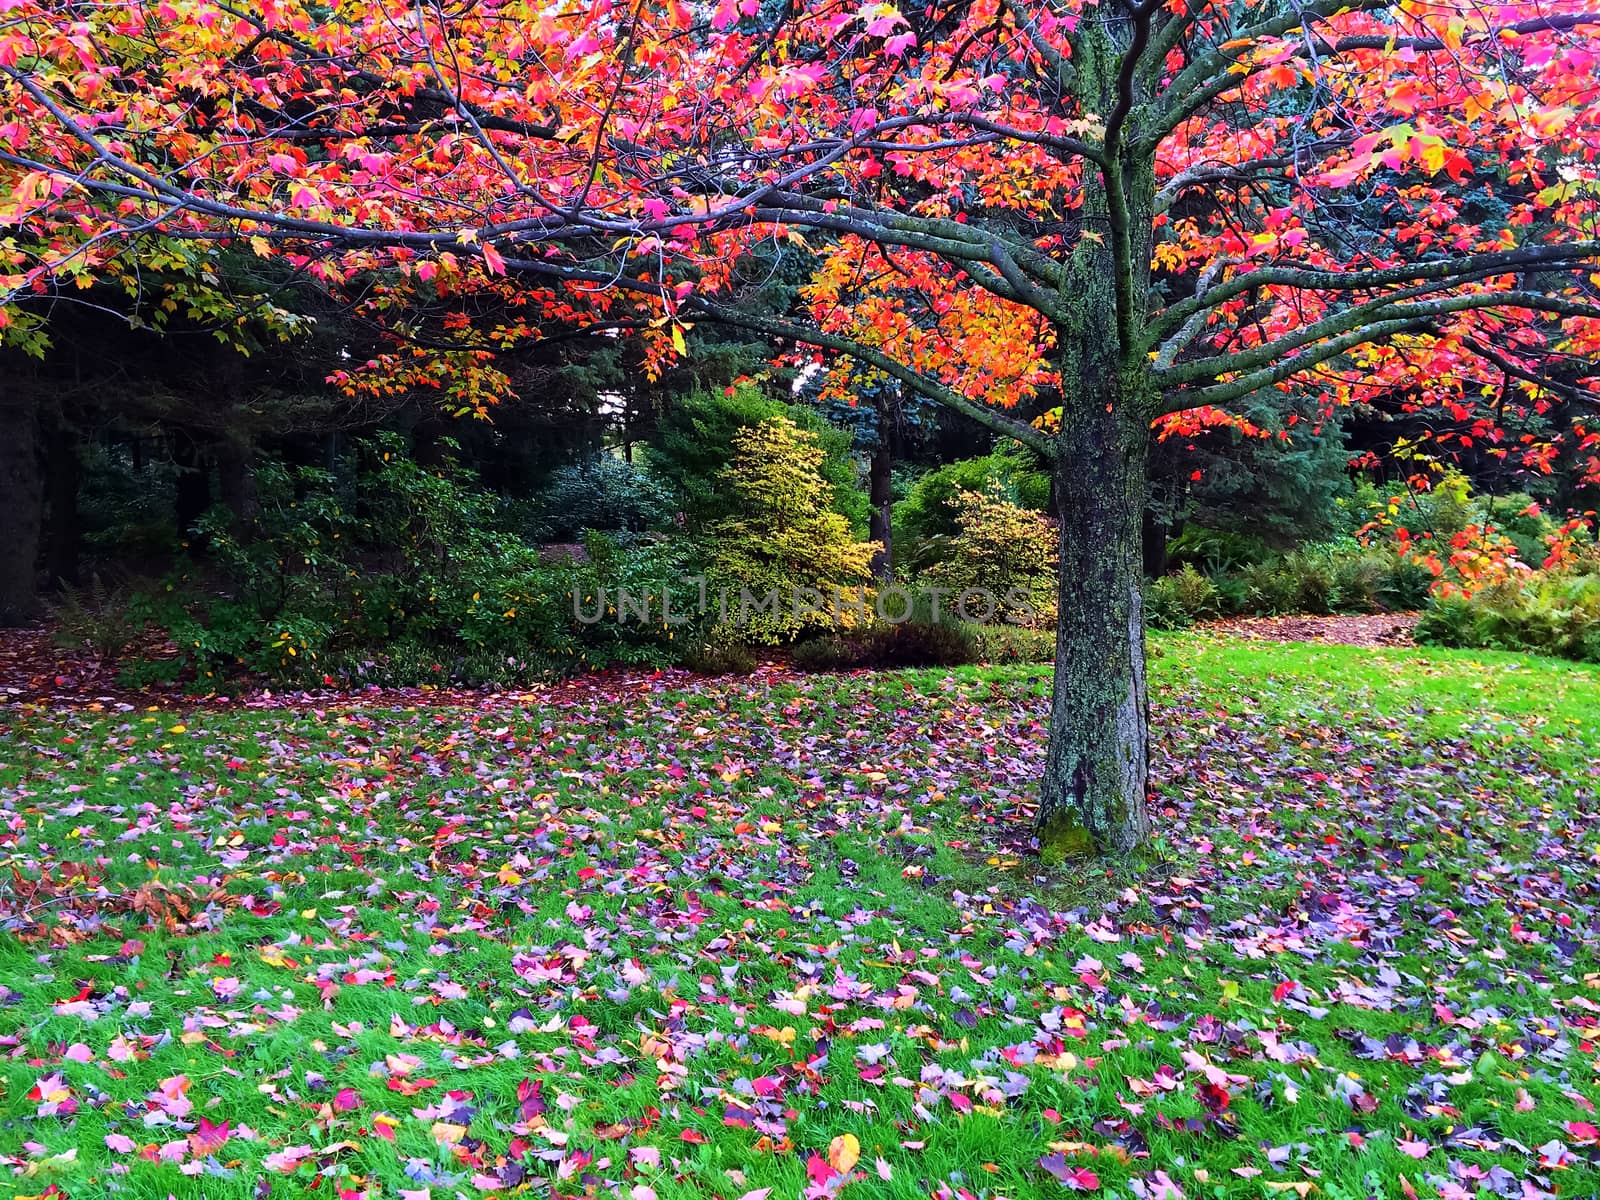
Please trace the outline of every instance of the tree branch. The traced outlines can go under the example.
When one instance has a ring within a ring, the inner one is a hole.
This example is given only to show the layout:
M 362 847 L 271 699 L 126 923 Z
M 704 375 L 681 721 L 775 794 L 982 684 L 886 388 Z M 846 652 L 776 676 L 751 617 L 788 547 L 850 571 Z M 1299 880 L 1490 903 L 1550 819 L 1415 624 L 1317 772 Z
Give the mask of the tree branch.
M 1261 38 L 1278 37 L 1307 27 L 1311 19 L 1390 7 L 1393 0 L 1316 0 L 1288 14 L 1235 33 L 1218 48 L 1178 72 L 1163 93 L 1176 99 L 1165 110 L 1151 137 L 1162 137 L 1221 95 L 1242 86 L 1256 71 L 1256 67 L 1237 73 L 1232 70 L 1242 54 Z M 1432 52 L 1450 48 L 1443 39 L 1427 37 L 1387 37 L 1375 35 L 1355 35 L 1331 40 L 1308 36 L 1303 44 L 1293 47 L 1286 57 L 1298 58 L 1310 55 L 1325 58 L 1361 50 Z M 1534 18 L 1484 30 L 1478 38 L 1493 38 L 1509 32 L 1519 35 L 1542 32 L 1560 32 L 1600 24 L 1600 14 L 1572 14 Z
M 1551 379 L 1528 369 L 1490 345 L 1475 338 L 1463 337 L 1460 342 L 1473 352 L 1500 369 L 1504 374 L 1533 384 L 1541 388 L 1555 393 L 1572 402 L 1600 407 L 1600 394 L 1560 381 Z
M 1289 287 L 1312 292 L 1353 292 L 1422 281 L 1435 281 L 1447 286 L 1528 268 L 1551 269 L 1574 268 L 1600 259 L 1600 241 L 1526 245 L 1512 250 L 1486 252 L 1458 258 L 1355 271 L 1325 271 L 1285 267 L 1269 267 L 1247 272 L 1174 305 L 1149 325 L 1146 350 L 1197 313 L 1210 309 L 1230 299 L 1264 287 Z
M 1162 405 L 1160 416 L 1199 407 L 1223 405 L 1238 400 L 1337 356 L 1357 346 L 1418 327 L 1426 318 L 1414 318 L 1379 322 L 1359 330 L 1349 332 L 1275 364 L 1195 392 L 1182 392 Z
M 876 349 L 850 339 L 780 320 L 747 313 L 701 297 L 692 297 L 683 306 L 719 322 L 845 354 L 858 361 L 876 367 L 914 391 L 971 419 L 998 434 L 1018 440 L 1052 461 L 1055 456 L 1054 439 L 1034 427 L 980 403 L 900 363 Z
M 1116 102 L 1107 119 L 1104 141 L 1106 161 L 1102 171 L 1106 194 L 1108 223 L 1110 227 L 1119 354 L 1125 356 L 1133 352 L 1137 319 L 1135 296 L 1138 267 L 1134 261 L 1132 218 L 1127 199 L 1123 160 L 1123 135 L 1135 101 L 1135 79 L 1140 59 L 1149 42 L 1154 6 L 1131 5 L 1133 28 L 1129 46 L 1123 54 L 1115 86 Z
M 1600 320 L 1600 306 L 1534 292 L 1516 291 L 1474 293 L 1413 302 L 1376 301 L 1335 315 L 1243 353 L 1225 355 L 1188 363 L 1153 376 L 1164 391 L 1205 380 L 1222 380 L 1224 376 L 1236 376 L 1177 401 L 1171 411 L 1234 400 L 1268 384 L 1278 382 L 1343 351 L 1393 333 L 1426 326 L 1434 317 L 1499 307 Z M 1284 358 L 1288 353 L 1310 344 L 1313 349 Z M 1240 385 L 1256 379 L 1263 380 L 1239 389 Z
M 1069 60 L 1056 49 L 1041 33 L 1030 15 L 1023 9 L 1021 0 L 1001 0 L 1002 5 L 1029 44 L 1055 74 L 1058 88 L 1064 92 L 1070 85 L 1075 75 Z

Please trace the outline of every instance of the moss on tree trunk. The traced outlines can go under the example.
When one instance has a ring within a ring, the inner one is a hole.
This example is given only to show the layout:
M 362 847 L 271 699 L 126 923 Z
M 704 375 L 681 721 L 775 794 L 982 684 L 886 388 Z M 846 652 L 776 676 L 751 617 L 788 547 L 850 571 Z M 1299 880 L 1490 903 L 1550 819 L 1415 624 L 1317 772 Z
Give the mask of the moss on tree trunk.
M 1099 853 L 1127 854 L 1147 838 L 1148 722 L 1143 625 L 1141 532 L 1148 426 L 1120 404 L 1081 403 L 1065 413 L 1055 482 L 1061 517 L 1058 633 L 1048 750 L 1038 823 L 1041 853 L 1052 859 Z

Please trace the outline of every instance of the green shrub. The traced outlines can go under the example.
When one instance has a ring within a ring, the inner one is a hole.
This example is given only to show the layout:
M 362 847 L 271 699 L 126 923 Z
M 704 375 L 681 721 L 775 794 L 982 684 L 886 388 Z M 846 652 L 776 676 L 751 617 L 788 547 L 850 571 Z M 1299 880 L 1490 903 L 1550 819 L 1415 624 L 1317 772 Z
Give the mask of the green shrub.
M 1357 551 L 1331 554 L 1328 561 L 1332 574 L 1333 607 L 1336 612 L 1362 614 L 1380 611 L 1382 591 L 1390 576 L 1390 563 L 1379 554 Z
M 1334 503 L 1339 517 L 1337 533 L 1352 539 L 1358 539 L 1387 513 L 1388 501 L 1369 477 L 1363 475 L 1355 483 L 1349 495 L 1337 498 Z
M 737 435 L 774 419 L 787 419 L 812 436 L 823 454 L 816 469 L 828 486 L 828 507 L 842 514 L 856 535 L 865 535 L 871 506 L 858 478 L 859 472 L 851 451 L 851 434 L 829 424 L 814 411 L 768 397 L 752 384 L 740 384 L 720 392 L 697 391 L 678 401 L 659 421 L 657 439 L 647 454 L 648 467 L 657 479 L 670 480 L 677 490 L 691 528 L 702 529 L 738 513 L 741 499 L 729 486 L 728 467 L 734 462 Z
M 806 672 L 824 672 L 856 669 L 858 657 L 852 644 L 838 634 L 826 634 L 802 639 L 790 648 L 790 662 L 795 669 Z
M 1039 627 L 1055 624 L 1058 582 L 1056 561 L 1057 531 L 1043 516 L 1013 503 L 997 485 L 985 491 L 963 491 L 953 501 L 956 531 L 951 541 L 953 556 L 926 570 L 927 581 L 950 590 L 953 605 L 967 589 L 979 589 L 988 595 L 982 620 Z
M 736 597 L 777 595 L 775 608 L 758 612 L 738 611 L 720 619 L 714 635 L 770 644 L 790 640 L 807 629 L 838 623 L 820 613 L 806 614 L 793 602 L 796 595 L 815 594 L 821 608 L 832 609 L 838 596 L 860 590 L 870 579 L 869 564 L 878 544 L 854 541 L 848 520 L 830 507 L 829 487 L 819 470 L 825 455 L 816 437 L 779 415 L 734 435 L 735 460 L 724 472 L 727 491 L 737 501 L 737 511 L 711 525 L 709 577 L 719 594 Z
M 1295 551 L 1282 559 L 1279 569 L 1292 581 L 1292 612 L 1315 615 L 1329 615 L 1336 611 L 1339 600 L 1336 571 L 1331 555 L 1314 551 Z
M 1152 591 L 1146 605 L 1153 606 L 1153 622 L 1186 624 L 1218 615 L 1274 616 L 1300 614 L 1367 613 L 1420 607 L 1426 600 L 1435 578 L 1427 568 L 1392 554 L 1364 549 L 1350 538 L 1308 546 L 1287 555 L 1247 565 L 1236 571 L 1219 570 L 1203 575 L 1187 564 Z
M 1210 573 L 1239 570 L 1247 566 L 1266 561 L 1272 554 L 1266 543 L 1257 536 L 1226 530 L 1189 525 L 1167 543 L 1167 560 L 1172 567 L 1191 566 Z
M 1144 613 L 1147 627 L 1159 630 L 1175 630 L 1187 628 L 1194 623 L 1194 617 L 1181 602 L 1177 584 L 1173 576 L 1164 576 L 1153 581 L 1147 585 L 1144 600 Z
M 704 675 L 749 675 L 755 670 L 758 662 L 756 651 L 749 645 L 738 642 L 700 643 L 695 645 L 683 656 L 682 664 L 691 670 Z
M 1015 663 L 1048 663 L 1054 660 L 1056 636 L 1054 629 L 1034 629 L 1005 624 L 971 624 L 966 627 L 975 639 L 979 661 L 998 664 Z
M 1214 581 L 1187 563 L 1183 568 L 1148 585 L 1145 597 L 1145 613 L 1147 624 L 1156 629 L 1184 629 L 1197 621 L 1218 617 L 1223 611 L 1221 597 Z
M 1178 601 L 1194 620 L 1214 618 L 1221 615 L 1221 606 L 1219 594 L 1212 580 L 1198 571 L 1191 565 L 1186 565 L 1172 576 Z
M 711 619 L 699 609 L 700 590 L 694 583 L 707 572 L 700 546 L 685 538 L 640 538 L 625 545 L 610 535 L 591 533 L 585 542 L 585 558 L 555 571 L 562 578 L 561 595 L 570 602 L 570 615 L 580 618 L 576 635 L 579 666 L 610 664 L 663 666 L 683 658 L 705 639 Z
M 1008 445 L 986 456 L 949 463 L 922 474 L 912 484 L 904 500 L 895 505 L 892 518 L 899 560 L 918 571 L 955 556 L 953 541 L 958 531 L 957 498 L 964 492 L 995 493 L 1019 508 L 1042 513 L 1048 505 L 1049 479 L 1033 452 L 1019 445 Z
M 1449 467 L 1439 474 L 1429 491 L 1419 494 L 1416 499 L 1421 521 L 1420 529 L 1431 531 L 1437 539 L 1446 540 L 1463 531 L 1476 520 L 1475 505 L 1469 478 L 1457 468 Z M 1407 524 L 1402 512 L 1401 525 Z
M 77 513 L 84 549 L 97 558 L 116 560 L 148 570 L 150 564 L 165 561 L 180 549 L 181 536 L 176 527 L 175 498 L 179 470 L 173 463 L 158 458 L 142 464 L 137 471 L 127 447 L 90 441 L 80 447 L 81 480 L 77 496 Z
M 1246 591 L 1245 611 L 1255 615 L 1272 616 L 1293 614 L 1299 610 L 1301 588 L 1299 578 L 1279 560 L 1248 565 L 1239 574 Z
M 979 661 L 983 657 L 975 627 L 959 622 L 926 623 L 908 622 L 897 624 L 882 623 L 796 642 L 790 654 L 795 668 L 807 671 L 835 671 L 865 669 L 889 669 L 963 665 Z
M 1457 593 L 1433 598 L 1417 623 L 1415 635 L 1419 642 L 1444 646 L 1494 648 L 1548 654 L 1586 662 L 1600 662 L 1600 576 L 1550 571 L 1532 572 L 1500 582 L 1469 596 Z
M 1379 597 L 1384 607 L 1391 611 L 1410 612 L 1419 610 L 1426 604 L 1436 578 L 1428 568 L 1406 556 L 1393 556 L 1390 560 L 1389 576 L 1380 587 Z
M 1238 573 L 1227 571 L 1219 571 L 1207 574 L 1215 592 L 1219 611 L 1223 615 L 1239 615 L 1247 612 L 1249 605 L 1249 590 L 1246 582 Z
M 313 685 L 330 681 L 512 683 L 613 663 L 664 665 L 702 633 L 698 614 L 689 624 L 579 619 L 604 592 L 657 596 L 669 581 L 699 572 L 698 559 L 687 540 L 644 539 L 626 548 L 601 535 L 590 539 L 587 556 L 577 562 L 543 562 L 537 547 L 495 531 L 495 500 L 452 463 L 426 469 L 407 458 L 396 439 L 385 437 L 360 445 L 353 492 L 330 473 L 265 464 L 260 474 L 262 507 L 254 538 L 238 541 L 225 511 L 209 512 L 200 525 L 213 559 L 205 578 L 178 577 L 139 599 L 132 610 L 166 633 L 177 656 L 147 670 L 183 677 L 208 690 L 242 674 Z
M 530 532 L 541 541 L 560 541 L 579 537 L 584 531 L 633 532 L 669 527 L 677 507 L 670 490 L 648 470 L 615 457 L 605 456 L 558 468 L 552 475 L 540 498 L 539 517 Z
M 1585 662 L 1600 662 L 1600 576 L 1550 574 L 1532 591 L 1524 608 L 1526 632 L 1522 635 L 1530 645 L 1545 652 Z
M 130 589 L 110 586 L 97 573 L 83 586 L 63 585 L 58 595 L 48 608 L 55 629 L 54 640 L 62 649 L 85 651 L 101 662 L 115 661 L 134 645 L 147 630 L 148 623 L 137 607 L 130 604 Z
M 1461 595 L 1434 598 L 1421 614 L 1413 631 L 1416 642 L 1453 648 L 1483 645 L 1478 628 L 1479 609 L 1468 597 Z
M 1547 539 L 1556 532 L 1560 524 L 1541 509 L 1530 495 L 1523 493 L 1512 493 L 1501 496 L 1480 497 L 1474 506 L 1473 523 L 1493 527 L 1513 542 L 1520 560 L 1532 566 L 1540 565 L 1548 553 Z

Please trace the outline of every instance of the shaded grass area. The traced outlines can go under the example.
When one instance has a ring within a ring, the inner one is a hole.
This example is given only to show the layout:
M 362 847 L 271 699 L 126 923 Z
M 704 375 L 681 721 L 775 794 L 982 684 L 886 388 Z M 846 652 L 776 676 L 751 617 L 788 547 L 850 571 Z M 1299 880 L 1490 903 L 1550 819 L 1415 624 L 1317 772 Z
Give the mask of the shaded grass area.
M 0 751 L 0 899 L 0 1152 L 20 1194 L 236 1197 L 322 1195 L 761 1196 L 1024 1197 L 1083 1191 L 1149 1197 L 1596 1195 L 1600 977 L 1594 953 L 1600 842 L 1600 672 L 1511 655 L 1268 645 L 1186 635 L 1156 641 L 1158 839 L 1151 863 L 1044 868 L 1028 852 L 1025 830 L 1044 746 L 1045 670 L 986 668 L 563 694 L 558 703 L 316 712 L 13 712 Z

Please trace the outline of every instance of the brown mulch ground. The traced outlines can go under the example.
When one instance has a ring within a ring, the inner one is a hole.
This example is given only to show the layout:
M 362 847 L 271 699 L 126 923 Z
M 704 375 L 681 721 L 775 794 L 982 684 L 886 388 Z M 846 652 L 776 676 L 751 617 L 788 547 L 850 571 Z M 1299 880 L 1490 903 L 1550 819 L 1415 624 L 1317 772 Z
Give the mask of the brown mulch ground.
M 1368 647 L 1399 646 L 1413 645 L 1412 631 L 1418 619 L 1416 614 L 1375 614 L 1336 616 L 1301 616 L 1230 618 L 1207 623 L 1204 628 L 1231 635 L 1262 640 L 1311 642 Z
M 211 704 L 251 707 L 307 706 L 334 707 L 349 703 L 383 701 L 398 704 L 491 704 L 504 701 L 507 693 L 473 688 L 375 688 L 362 690 L 320 689 L 310 691 L 254 689 L 230 698 L 188 696 L 178 684 L 131 689 L 118 683 L 119 664 L 56 646 L 49 629 L 37 627 L 23 630 L 0 630 L 0 708 L 17 704 L 80 706 L 126 711 L 136 707 Z M 1235 636 L 1274 641 L 1299 641 L 1372 647 L 1410 645 L 1416 614 L 1386 614 L 1365 616 L 1234 618 L 1207 623 L 1204 628 Z M 570 693 L 636 688 L 653 689 L 695 678 L 689 671 L 671 670 L 665 672 L 611 671 L 561 683 L 536 686 L 521 696 L 535 693 L 544 701 L 558 700 Z M 784 663 L 764 664 L 761 675 L 781 677 L 791 670 Z M 139 648 L 147 656 L 160 656 L 164 647 L 153 645 Z
M 157 683 L 131 689 L 117 679 L 123 663 L 103 660 L 88 652 L 59 647 L 50 628 L 39 626 L 27 629 L 0 629 L 0 729 L 4 728 L 8 709 L 36 706 L 124 712 L 145 708 L 190 710 L 203 707 L 337 710 L 359 706 L 496 708 L 509 703 L 563 704 L 593 702 L 628 692 L 651 691 L 686 686 L 703 677 L 685 669 L 612 668 L 566 679 L 507 689 L 456 686 L 295 688 L 243 685 L 226 694 L 194 694 L 181 683 Z M 760 663 L 750 680 L 768 683 L 792 676 L 793 669 L 782 663 Z M 171 653 L 170 645 L 154 640 L 136 649 L 141 658 L 158 658 Z

